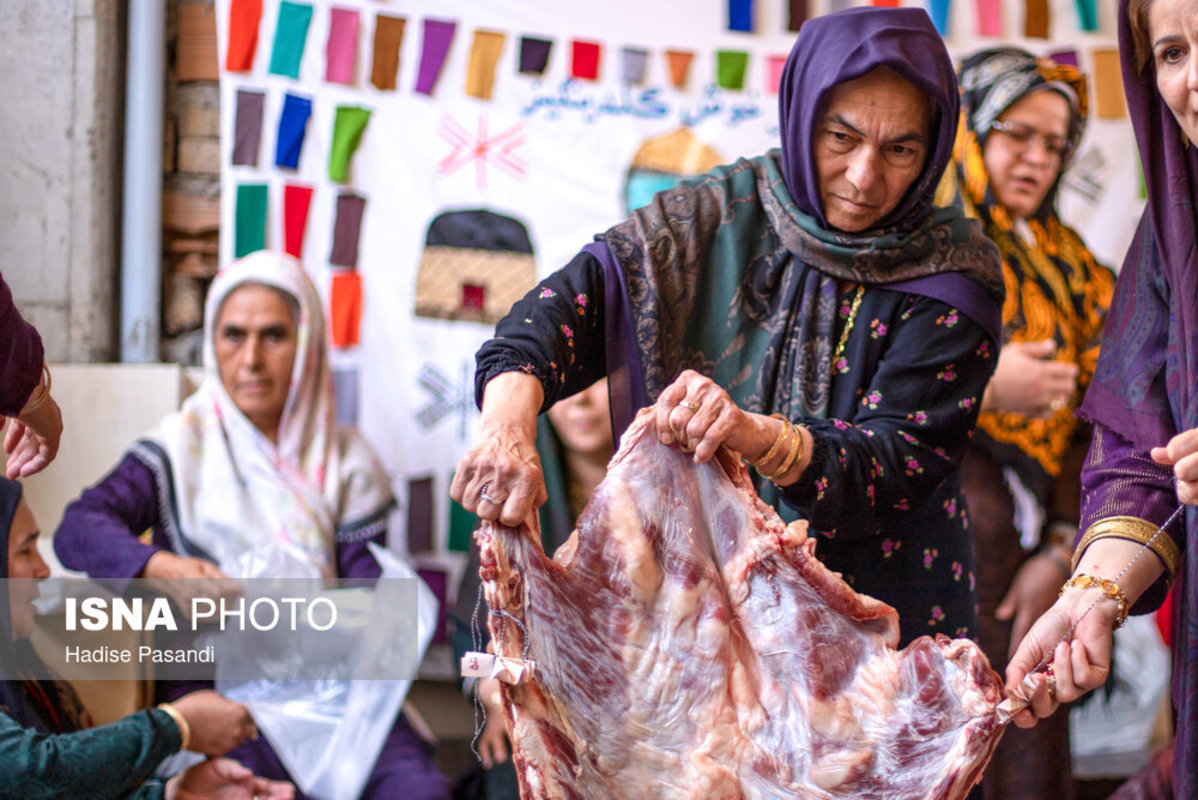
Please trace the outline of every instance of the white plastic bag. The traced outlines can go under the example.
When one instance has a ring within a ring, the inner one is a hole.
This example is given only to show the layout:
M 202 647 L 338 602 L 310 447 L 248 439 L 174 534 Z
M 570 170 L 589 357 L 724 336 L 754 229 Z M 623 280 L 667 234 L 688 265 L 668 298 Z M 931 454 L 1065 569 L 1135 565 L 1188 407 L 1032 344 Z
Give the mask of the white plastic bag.
M 231 680 L 221 675 L 238 674 L 236 665 L 217 665 L 217 689 L 232 699 L 247 704 L 259 728 L 300 789 L 309 796 L 323 800 L 353 800 L 361 795 L 384 743 L 396 720 L 411 680 Z M 386 550 L 371 543 L 369 549 L 382 568 L 381 579 L 415 578 L 418 597 L 417 630 L 407 634 L 417 638 L 416 663 L 410 667 L 413 675 L 431 640 L 439 612 L 437 598 L 411 567 Z M 373 589 L 348 589 L 334 600 L 351 613 L 362 606 L 362 593 L 377 591 Z M 360 652 L 349 646 L 340 653 L 355 652 L 355 657 L 370 658 L 378 654 Z

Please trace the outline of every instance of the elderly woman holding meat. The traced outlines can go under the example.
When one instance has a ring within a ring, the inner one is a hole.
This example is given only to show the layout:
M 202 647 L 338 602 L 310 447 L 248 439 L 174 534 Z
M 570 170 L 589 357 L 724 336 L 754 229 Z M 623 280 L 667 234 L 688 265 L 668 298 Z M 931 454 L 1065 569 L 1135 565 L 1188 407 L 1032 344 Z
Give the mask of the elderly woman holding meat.
M 534 443 L 538 413 L 604 375 L 609 376 L 615 430 L 623 431 L 637 407 L 655 402 L 658 436 L 707 462 L 721 444 L 739 452 L 753 466 L 759 493 L 787 519 L 808 519 L 820 558 L 854 587 L 898 609 L 904 643 L 921 634 L 971 635 L 975 622 L 971 549 L 957 469 L 998 354 L 1002 289 L 998 254 L 979 226 L 957 210 L 933 207 L 933 192 L 951 156 L 958 115 L 958 91 L 951 60 L 925 13 L 916 9 L 857 8 L 805 22 L 786 66 L 780 93 L 781 150 L 723 167 L 660 194 L 626 221 L 607 231 L 515 305 L 479 353 L 476 385 L 482 411 L 479 439 L 459 465 L 450 493 L 478 516 L 515 526 L 526 519 L 546 495 Z

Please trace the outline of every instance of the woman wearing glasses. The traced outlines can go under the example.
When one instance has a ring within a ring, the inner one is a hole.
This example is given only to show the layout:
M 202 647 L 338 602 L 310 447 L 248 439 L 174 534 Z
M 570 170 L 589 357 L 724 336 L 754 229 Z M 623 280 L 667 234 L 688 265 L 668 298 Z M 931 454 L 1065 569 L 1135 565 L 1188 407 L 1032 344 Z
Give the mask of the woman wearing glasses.
M 999 672 L 1034 620 L 1051 606 L 1062 583 L 1070 576 L 1070 557 L 1077 523 L 1079 471 L 1088 438 L 1073 413 L 1095 365 L 1102 325 L 1111 300 L 1114 276 L 1097 263 L 1075 231 L 1061 223 L 1054 206 L 1060 179 L 1081 136 L 1086 116 L 1086 84 L 1078 70 L 1007 46 L 976 53 L 964 61 L 958 74 L 963 94 L 962 118 L 954 155 L 956 169 L 947 171 L 936 202 L 960 202 L 968 214 L 981 220 L 1002 254 L 1006 294 L 1003 315 L 1003 345 L 997 369 L 984 395 L 977 431 L 962 466 L 963 489 L 975 542 L 979 605 L 979 642 Z M 1032 729 L 1010 729 L 1000 745 L 984 781 L 985 797 L 1072 797 L 1067 715 L 1060 714 Z

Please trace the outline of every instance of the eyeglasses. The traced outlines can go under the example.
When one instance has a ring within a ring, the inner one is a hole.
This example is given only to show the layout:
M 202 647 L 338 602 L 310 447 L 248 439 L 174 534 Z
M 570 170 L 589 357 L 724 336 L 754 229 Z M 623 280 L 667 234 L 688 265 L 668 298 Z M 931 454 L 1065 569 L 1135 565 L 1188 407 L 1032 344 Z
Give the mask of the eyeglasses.
M 1006 135 L 1021 153 L 1029 149 L 1034 140 L 1038 140 L 1048 154 L 1062 160 L 1067 159 L 1073 149 L 1073 143 L 1067 138 L 1055 135 L 1045 134 L 1022 122 L 997 120 L 990 125 L 991 130 L 997 131 Z

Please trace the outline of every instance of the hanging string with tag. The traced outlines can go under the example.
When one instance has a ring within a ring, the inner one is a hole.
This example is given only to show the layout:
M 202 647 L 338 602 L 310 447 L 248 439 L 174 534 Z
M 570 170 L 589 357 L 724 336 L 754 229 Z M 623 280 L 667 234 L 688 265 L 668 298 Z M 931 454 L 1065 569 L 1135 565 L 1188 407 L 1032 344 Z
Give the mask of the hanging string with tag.
M 1104 599 L 1115 599 L 1103 591 L 1070 625 L 1057 642 L 1025 676 L 1019 684 L 1024 697 L 1011 696 L 1004 700 L 998 707 L 999 722 L 1006 725 L 1019 711 L 1030 706 L 1030 701 L 1036 687 L 1032 677 L 1046 668 L 1054 658 L 1055 650 L 1060 644 L 1070 642 L 1074 632 L 1083 619 Z M 1117 587 L 1119 582 L 1150 546 L 1183 512 L 1186 506 L 1182 503 L 1171 514 L 1141 546 L 1137 552 L 1120 571 L 1111 582 Z

